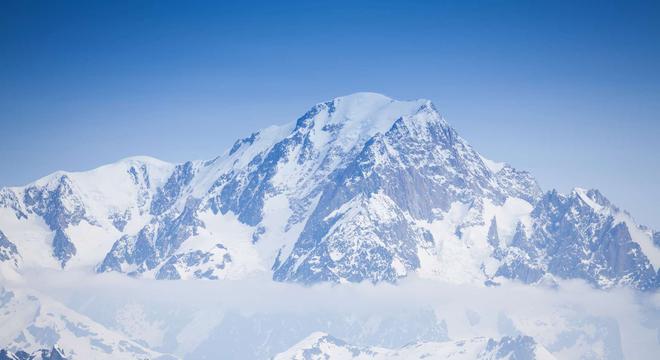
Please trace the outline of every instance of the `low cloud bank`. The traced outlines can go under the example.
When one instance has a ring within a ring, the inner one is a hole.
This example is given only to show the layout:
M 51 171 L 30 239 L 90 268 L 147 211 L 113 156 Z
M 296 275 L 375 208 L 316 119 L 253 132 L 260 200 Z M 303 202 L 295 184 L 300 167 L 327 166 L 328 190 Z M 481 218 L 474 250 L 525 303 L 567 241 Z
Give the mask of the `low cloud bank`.
M 77 273 L 46 270 L 34 270 L 25 272 L 23 282 L 8 285 L 34 289 L 61 302 L 101 323 L 117 328 L 117 314 L 125 313 L 127 306 L 138 307 L 145 310 L 145 326 L 168 328 L 160 337 L 170 337 L 178 343 L 176 348 L 168 349 L 180 353 L 192 351 L 214 332 L 228 313 L 238 313 L 245 317 L 278 314 L 284 319 L 291 317 L 324 318 L 332 314 L 359 319 L 420 311 L 431 309 L 446 328 L 448 337 L 454 339 L 478 336 L 497 337 L 519 333 L 532 336 L 562 358 L 577 358 L 586 352 L 602 358 L 651 358 L 660 352 L 660 294 L 641 294 L 628 289 L 596 290 L 580 281 L 561 282 L 558 288 L 533 287 L 510 282 L 497 287 L 447 284 L 413 277 L 402 280 L 398 285 L 385 284 L 373 285 L 368 283 L 335 285 L 323 284 L 310 287 L 274 282 L 268 278 L 257 277 L 236 281 L 161 281 L 134 279 L 119 274 L 103 274 Z M 168 321 L 178 324 L 166 326 Z

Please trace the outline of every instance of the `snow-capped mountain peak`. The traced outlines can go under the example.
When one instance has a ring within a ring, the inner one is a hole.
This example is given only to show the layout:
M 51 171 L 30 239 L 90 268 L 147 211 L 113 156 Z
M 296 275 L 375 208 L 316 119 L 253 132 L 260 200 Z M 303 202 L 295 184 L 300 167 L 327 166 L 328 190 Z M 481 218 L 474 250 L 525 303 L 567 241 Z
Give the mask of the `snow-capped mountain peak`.
M 296 121 L 296 130 L 312 129 L 316 131 L 309 140 L 320 148 L 330 143 L 347 151 L 378 133 L 384 133 L 391 128 L 395 121 L 403 117 L 413 116 L 425 109 L 429 110 L 433 108 L 429 100 L 397 101 L 383 95 L 364 92 L 336 98 L 331 101 L 317 104 Z M 433 114 L 440 118 L 434 109 Z

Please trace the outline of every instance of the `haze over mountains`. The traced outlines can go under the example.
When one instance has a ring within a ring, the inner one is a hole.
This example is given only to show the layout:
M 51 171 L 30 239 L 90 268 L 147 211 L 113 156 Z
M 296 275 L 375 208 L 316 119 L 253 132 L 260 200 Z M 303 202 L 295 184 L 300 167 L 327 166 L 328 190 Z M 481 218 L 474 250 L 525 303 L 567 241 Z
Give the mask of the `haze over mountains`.
M 8 282 L 20 282 L 26 270 L 47 269 L 93 273 L 117 273 L 140 279 L 237 281 L 264 275 L 274 281 L 307 285 L 327 283 L 397 283 L 411 275 L 444 283 L 492 286 L 514 282 L 553 287 L 565 280 L 581 279 L 598 289 L 627 288 L 653 293 L 660 285 L 660 233 L 635 223 L 631 215 L 610 203 L 600 191 L 577 188 L 567 194 L 541 189 L 530 173 L 487 159 L 460 137 L 428 100 L 398 101 L 375 93 L 357 93 L 315 105 L 293 123 L 267 128 L 237 141 L 227 152 L 211 160 L 171 164 L 145 156 L 129 158 L 85 172 L 56 172 L 23 187 L 0 188 L 0 275 Z M 60 305 L 50 305 L 57 309 L 50 312 L 33 311 L 16 330 L 3 333 L 2 341 L 14 349 L 49 347 L 61 341 L 78 348 L 76 355 L 102 350 L 110 357 L 165 356 L 119 332 L 110 330 Z M 476 338 L 469 341 L 475 352 L 496 354 L 503 345 L 520 342 L 521 352 L 551 354 L 532 339 L 513 338 Z M 52 304 L 51 300 L 6 289 L 2 308 L 14 314 Z M 353 346 L 319 335 L 309 345 L 347 349 Z M 384 357 L 404 351 L 358 347 L 359 351 Z M 452 352 L 450 345 L 428 343 L 424 348 Z M 306 346 L 298 345 L 290 354 L 304 353 Z M 81 344 L 68 338 L 85 339 Z

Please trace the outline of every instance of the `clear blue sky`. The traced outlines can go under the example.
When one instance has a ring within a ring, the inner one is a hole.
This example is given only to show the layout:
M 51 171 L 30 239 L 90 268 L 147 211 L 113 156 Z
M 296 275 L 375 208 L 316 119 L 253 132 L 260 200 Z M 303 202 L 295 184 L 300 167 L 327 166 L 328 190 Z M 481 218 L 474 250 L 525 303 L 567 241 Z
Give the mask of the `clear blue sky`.
M 0 11 L 0 185 L 21 185 L 58 169 L 83 170 L 133 155 L 149 155 L 173 162 L 211 158 L 223 152 L 234 140 L 262 127 L 292 121 L 317 102 L 359 91 L 376 91 L 398 99 L 430 98 L 453 126 L 484 155 L 533 172 L 544 188 L 566 191 L 575 186 L 600 188 L 612 201 L 631 212 L 640 222 L 660 228 L 660 6 L 657 2 L 558 2 L 554 1 L 404 2 L 241 2 L 237 4 L 205 2 L 123 1 L 1 1 Z

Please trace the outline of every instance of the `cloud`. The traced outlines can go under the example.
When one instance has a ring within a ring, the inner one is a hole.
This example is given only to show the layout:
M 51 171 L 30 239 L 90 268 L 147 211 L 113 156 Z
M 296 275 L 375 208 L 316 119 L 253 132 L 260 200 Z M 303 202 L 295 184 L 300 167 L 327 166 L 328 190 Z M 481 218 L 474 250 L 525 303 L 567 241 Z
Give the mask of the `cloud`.
M 291 284 L 273 282 L 269 278 L 257 277 L 236 281 L 165 281 L 135 279 L 117 274 L 93 274 L 82 272 L 43 270 L 25 271 L 23 282 L 10 285 L 31 288 L 60 301 L 102 323 L 120 328 L 115 315 L 126 311 L 125 307 L 139 305 L 156 324 L 171 323 L 168 330 L 178 342 L 178 351 L 191 351 L 217 328 L 228 313 L 238 313 L 245 317 L 280 316 L 285 322 L 287 318 L 332 319 L 347 317 L 360 319 L 385 318 L 393 314 L 414 313 L 430 309 L 446 328 L 450 338 L 457 339 L 478 336 L 498 337 L 512 333 L 523 333 L 534 337 L 546 347 L 565 358 L 572 358 L 585 354 L 603 358 L 650 358 L 660 350 L 658 337 L 660 326 L 660 294 L 642 294 L 628 289 L 596 290 L 581 281 L 562 281 L 558 288 L 534 287 L 511 282 L 497 287 L 450 284 L 410 277 L 397 284 L 324 284 L 307 287 Z

